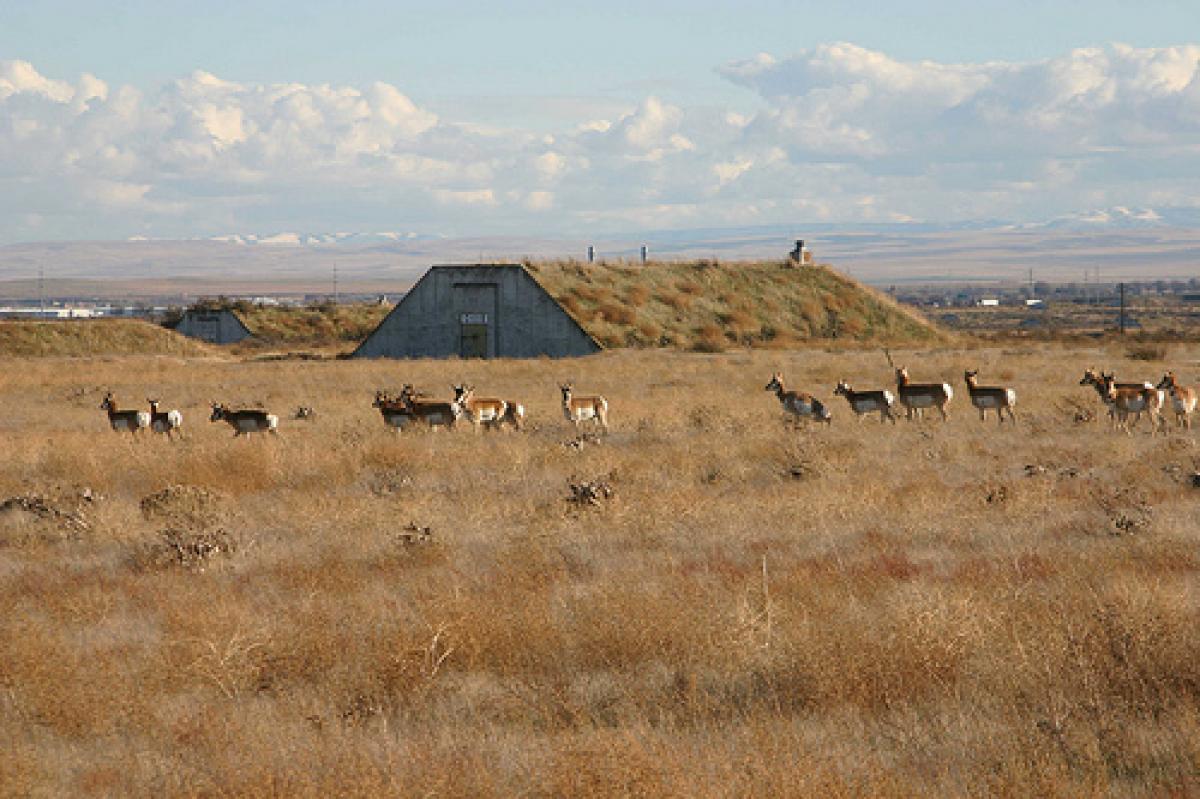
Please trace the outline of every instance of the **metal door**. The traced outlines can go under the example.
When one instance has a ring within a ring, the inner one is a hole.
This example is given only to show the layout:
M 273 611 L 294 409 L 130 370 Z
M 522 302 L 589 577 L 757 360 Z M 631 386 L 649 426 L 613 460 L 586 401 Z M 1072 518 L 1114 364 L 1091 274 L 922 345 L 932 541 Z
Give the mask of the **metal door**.
M 473 283 L 454 284 L 455 309 L 458 313 L 458 320 L 460 328 L 460 340 L 459 355 L 464 358 L 486 358 L 495 357 L 497 350 L 496 309 L 497 301 L 497 290 L 495 284 Z
M 460 356 L 464 358 L 486 358 L 488 354 L 488 324 L 468 323 L 463 323 L 459 326 L 461 330 L 460 341 Z

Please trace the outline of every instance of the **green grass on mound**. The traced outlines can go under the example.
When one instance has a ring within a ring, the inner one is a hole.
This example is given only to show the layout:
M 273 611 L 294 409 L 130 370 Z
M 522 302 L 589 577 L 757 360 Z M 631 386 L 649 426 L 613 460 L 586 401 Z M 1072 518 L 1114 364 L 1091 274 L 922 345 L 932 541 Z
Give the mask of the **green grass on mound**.
M 533 276 L 605 347 L 667 347 L 715 352 L 733 346 L 785 348 L 808 341 L 834 340 L 896 344 L 944 342 L 946 334 L 918 312 L 901 306 L 889 297 L 824 266 L 797 267 L 789 262 L 652 262 L 646 265 L 625 263 L 588 265 L 575 261 L 537 262 L 526 264 Z
M 62 321 L 0 321 L 0 356 L 17 357 L 85 357 L 107 355 L 149 355 L 204 356 L 213 352 L 209 346 L 147 321 L 128 319 L 93 319 Z

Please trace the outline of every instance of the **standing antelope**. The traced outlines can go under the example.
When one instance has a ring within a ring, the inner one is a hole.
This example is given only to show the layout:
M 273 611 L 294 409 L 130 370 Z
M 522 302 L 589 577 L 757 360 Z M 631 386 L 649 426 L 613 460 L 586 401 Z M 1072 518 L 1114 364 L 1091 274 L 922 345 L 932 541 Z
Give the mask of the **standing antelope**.
M 1004 413 L 1007 409 L 1010 421 L 1015 424 L 1016 420 L 1014 409 L 1017 397 L 1014 389 L 1005 387 L 979 387 L 977 381 L 978 370 L 969 370 L 964 372 L 964 377 L 970 397 L 971 403 L 979 410 L 981 421 L 985 420 L 987 410 L 995 410 L 1000 425 L 1004 420 Z
M 1198 401 L 1198 393 L 1196 388 L 1192 386 L 1179 386 L 1173 371 L 1168 371 L 1157 386 L 1158 389 L 1165 389 L 1170 397 L 1173 410 L 1175 412 L 1177 427 L 1191 429 L 1191 421 L 1190 416 L 1196 409 Z
M 414 421 L 415 417 L 401 399 L 393 397 L 379 389 L 376 393 L 372 407 L 378 408 L 385 423 L 397 430 L 401 430 Z
M 472 424 L 477 433 L 482 426 L 497 427 L 507 414 L 508 405 L 504 400 L 493 398 L 480 398 L 475 396 L 474 387 L 466 384 L 453 387 L 455 392 L 455 401 Z
M 592 420 L 598 423 L 604 431 L 608 433 L 608 401 L 601 395 L 585 396 L 573 396 L 573 384 L 567 383 L 560 386 L 565 418 L 579 428 L 584 421 Z
M 182 415 L 179 411 L 174 409 L 166 412 L 159 411 L 160 400 L 147 398 L 150 410 L 150 431 L 164 433 L 171 439 L 176 432 L 181 435 Z
M 784 385 L 782 372 L 775 372 L 764 390 L 774 392 L 785 410 L 799 419 L 806 419 L 811 418 L 831 425 L 831 414 L 821 401 L 810 394 L 803 392 L 787 391 Z
M 415 391 L 411 385 L 405 385 L 402 390 L 400 400 L 406 410 L 416 419 L 425 423 L 435 430 L 442 426 L 453 428 L 463 411 L 461 406 L 455 399 L 448 402 L 420 399 L 422 395 Z
M 131 409 L 122 410 L 117 408 L 111 392 L 107 392 L 99 407 L 107 412 L 110 425 L 113 430 L 119 432 L 124 431 L 135 433 L 148 427 L 152 421 L 150 412 Z
M 1110 423 L 1117 424 L 1116 413 L 1112 399 L 1109 395 L 1104 383 L 1106 376 L 1102 371 L 1097 371 L 1094 367 L 1086 369 L 1079 383 L 1080 386 L 1091 385 L 1107 408 Z M 1113 383 L 1119 389 L 1154 388 L 1149 382 L 1127 383 Z M 1106 377 L 1113 377 L 1112 373 Z
M 906 367 L 901 367 L 896 370 L 896 379 L 900 404 L 905 406 L 907 419 L 911 421 L 915 415 L 922 416 L 924 408 L 937 407 L 945 421 L 949 418 L 946 407 L 953 397 L 952 387 L 948 383 L 926 384 L 912 384 Z
M 253 409 L 231 410 L 219 403 L 213 402 L 210 422 L 224 421 L 234 429 L 234 437 L 255 432 L 269 432 L 273 434 L 278 434 L 278 417 L 264 410 Z
M 889 390 L 855 391 L 846 380 L 840 380 L 835 390 L 835 395 L 845 396 L 860 422 L 867 413 L 879 412 L 881 424 L 888 419 L 895 425 L 896 418 L 892 410 L 894 403 L 894 396 Z
M 1131 426 L 1127 421 L 1130 414 L 1137 414 L 1133 424 L 1139 422 L 1143 411 L 1149 415 L 1151 424 L 1151 435 L 1159 429 L 1165 434 L 1165 421 L 1162 416 L 1162 408 L 1164 404 L 1164 392 L 1148 385 L 1122 388 L 1118 386 L 1112 374 L 1102 375 L 1102 380 L 1105 393 L 1110 399 L 1117 416 L 1118 423 L 1127 433 L 1131 433 Z
M 510 400 L 506 400 L 506 409 L 505 413 L 498 423 L 500 425 L 507 423 L 511 424 L 515 430 L 520 431 L 524 429 L 526 418 L 526 410 L 522 403 Z

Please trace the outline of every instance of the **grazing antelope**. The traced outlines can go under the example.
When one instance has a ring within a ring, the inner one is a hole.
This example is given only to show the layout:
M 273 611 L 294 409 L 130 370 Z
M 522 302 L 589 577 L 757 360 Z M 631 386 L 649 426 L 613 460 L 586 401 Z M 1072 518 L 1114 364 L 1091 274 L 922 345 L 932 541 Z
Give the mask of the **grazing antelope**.
M 212 405 L 212 412 L 210 416 L 210 422 L 224 421 L 234 429 L 234 437 L 255 432 L 268 432 L 278 435 L 278 417 L 264 410 L 252 409 L 232 410 L 215 401 Z
M 147 398 L 150 410 L 150 431 L 164 433 L 171 439 L 176 432 L 181 435 L 182 415 L 178 410 L 172 410 L 165 412 L 159 410 L 160 400 Z
M 455 393 L 455 400 L 477 432 L 484 426 L 493 427 L 498 427 L 501 421 L 507 413 L 508 405 L 504 400 L 493 398 L 484 398 L 476 397 L 474 387 L 466 384 L 453 386 Z
M 1190 415 L 1196 410 L 1198 399 L 1198 393 L 1196 388 L 1192 386 L 1180 386 L 1173 372 L 1168 370 L 1157 386 L 1158 390 L 1165 389 L 1170 397 L 1172 407 L 1175 412 L 1177 427 L 1191 429 Z
M 404 386 L 399 399 L 403 406 L 415 419 L 425 423 L 435 430 L 440 426 L 454 427 L 463 410 L 460 404 L 455 399 L 448 402 L 424 399 L 410 384 Z
M 819 400 L 810 394 L 802 392 L 787 391 L 784 385 L 782 373 L 775 372 L 764 390 L 774 391 L 785 411 L 793 415 L 798 419 L 806 419 L 811 418 L 831 425 L 831 414 Z
M 1165 421 L 1162 416 L 1162 408 L 1164 404 L 1164 392 L 1148 385 L 1129 388 L 1119 388 L 1113 374 L 1101 375 L 1105 393 L 1110 399 L 1117 416 L 1118 423 L 1127 433 L 1131 433 L 1131 426 L 1128 422 L 1129 414 L 1136 414 L 1133 425 L 1140 421 L 1141 413 L 1148 413 L 1151 423 L 1151 435 L 1159 429 L 1165 434 Z
M 843 380 L 838 383 L 834 393 L 846 398 L 860 422 L 867 413 L 879 412 L 881 424 L 888 419 L 895 425 L 896 418 L 892 411 L 895 397 L 889 390 L 854 391 L 848 382 Z
M 948 383 L 925 384 L 912 384 L 906 367 L 901 367 L 896 370 L 897 387 L 900 403 L 905 406 L 907 419 L 911 421 L 915 415 L 922 416 L 925 408 L 937 407 L 945 421 L 949 418 L 946 407 L 953 397 L 952 387 Z
M 1005 387 L 979 387 L 977 380 L 978 370 L 969 370 L 964 372 L 964 377 L 972 404 L 979 410 L 981 421 L 985 421 L 987 410 L 995 410 L 999 424 L 1003 423 L 1006 409 L 1012 423 L 1016 423 L 1014 407 L 1017 397 L 1014 389 Z
M 573 384 L 567 383 L 560 386 L 562 394 L 563 411 L 566 418 L 579 428 L 584 421 L 592 420 L 598 423 L 604 431 L 608 433 L 608 403 L 605 397 L 599 395 L 585 396 L 573 396 Z
M 401 430 L 415 420 L 414 414 L 410 412 L 402 400 L 380 390 L 376 392 L 375 398 L 372 407 L 378 408 L 385 423 L 397 430 Z
M 111 428 L 118 432 L 124 431 L 135 433 L 148 427 L 152 421 L 150 412 L 131 409 L 122 410 L 117 408 L 111 392 L 107 392 L 99 407 L 107 412 Z

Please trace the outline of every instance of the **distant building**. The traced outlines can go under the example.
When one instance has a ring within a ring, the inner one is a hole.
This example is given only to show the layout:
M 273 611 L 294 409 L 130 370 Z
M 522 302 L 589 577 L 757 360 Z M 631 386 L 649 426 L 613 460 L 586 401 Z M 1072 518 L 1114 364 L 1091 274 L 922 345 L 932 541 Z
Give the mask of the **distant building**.
M 233 309 L 208 309 L 199 307 L 188 309 L 174 326 L 176 332 L 214 344 L 230 344 L 239 342 L 252 336 L 252 332 Z
M 813 262 L 812 254 L 805 244 L 804 240 L 798 239 L 789 254 L 790 260 L 794 263 L 802 266 L 807 265 L 811 266 Z
M 977 305 L 981 307 L 996 307 L 1000 305 L 1000 300 L 997 298 L 981 298 L 977 301 Z
M 489 265 L 440 265 L 431 267 L 355 351 L 353 357 L 423 358 L 490 358 L 575 357 L 598 352 L 602 348 L 520 264 Z

